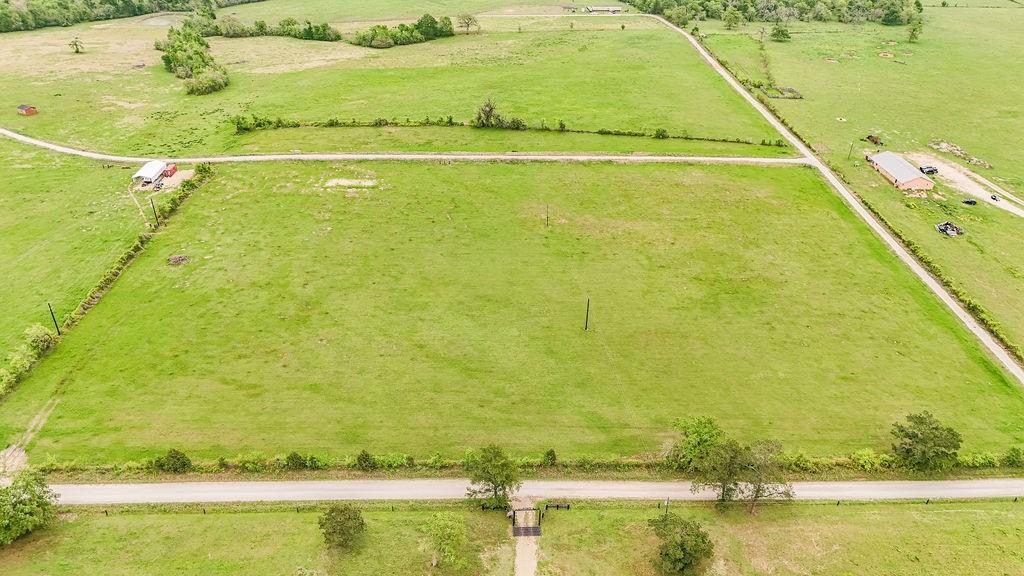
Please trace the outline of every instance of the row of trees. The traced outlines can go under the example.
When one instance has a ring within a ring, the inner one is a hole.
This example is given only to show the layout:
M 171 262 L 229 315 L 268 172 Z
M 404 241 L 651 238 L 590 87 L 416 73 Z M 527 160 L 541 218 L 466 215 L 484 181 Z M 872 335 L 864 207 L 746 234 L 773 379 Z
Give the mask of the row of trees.
M 193 9 L 197 3 L 220 7 L 260 1 L 262 0 L 175 0 L 26 0 L 22 2 L 15 2 L 11 0 L 0 0 L 0 32 L 21 31 L 53 26 L 68 26 L 82 22 L 128 17 L 164 11 L 185 11 Z
M 293 18 L 286 18 L 282 20 L 275 26 L 271 26 L 262 20 L 255 21 L 252 25 L 248 26 L 233 16 L 226 16 L 215 21 L 211 19 L 203 32 L 205 36 L 222 36 L 232 38 L 270 36 L 281 36 L 307 40 L 334 42 L 341 40 L 342 36 L 340 32 L 326 23 L 315 24 L 309 21 L 302 23 Z
M 415 24 L 400 24 L 396 27 L 390 28 L 385 25 L 375 25 L 367 30 L 358 32 L 353 38 L 352 43 L 366 47 L 384 49 L 399 45 L 405 45 L 419 43 L 439 38 L 454 36 L 455 32 L 452 20 L 446 16 L 438 19 L 429 14 L 424 14 Z M 476 22 L 474 18 L 473 23 L 467 25 L 467 29 Z
M 742 22 L 775 22 L 796 19 L 807 21 L 835 21 L 847 23 L 876 22 L 888 25 L 900 25 L 909 23 L 923 9 L 920 0 L 730 0 L 726 2 L 722 0 L 625 0 L 642 11 L 654 14 L 662 14 L 677 25 L 688 25 L 690 21 L 714 19 L 729 22 L 730 18 L 739 17 Z

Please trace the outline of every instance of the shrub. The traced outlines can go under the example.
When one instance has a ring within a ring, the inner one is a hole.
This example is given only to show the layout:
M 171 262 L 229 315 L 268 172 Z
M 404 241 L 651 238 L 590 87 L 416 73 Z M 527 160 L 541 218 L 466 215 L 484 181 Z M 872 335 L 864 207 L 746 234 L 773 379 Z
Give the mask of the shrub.
M 260 473 L 265 471 L 267 466 L 267 457 L 259 452 L 252 452 L 239 456 L 236 460 L 236 465 L 240 471 L 250 473 Z
M 411 467 L 415 465 L 415 460 L 411 455 L 405 454 L 387 454 L 375 458 L 376 462 L 376 467 L 384 469 L 396 469 L 406 467 Z
M 41 355 L 54 346 L 57 340 L 57 336 L 54 332 L 39 324 L 35 324 L 26 329 L 24 335 L 25 339 L 29 346 L 37 355 Z
M 319 525 L 323 533 L 326 544 L 331 547 L 345 549 L 350 549 L 356 544 L 365 531 L 365 522 L 359 510 L 349 504 L 334 504 L 329 507 L 319 519 Z
M 664 573 L 684 575 L 697 574 L 706 561 L 713 555 L 714 545 L 708 533 L 695 521 L 683 519 L 674 514 L 667 513 L 647 521 L 661 541 L 654 564 Z
M 724 433 L 713 417 L 698 417 L 690 419 L 677 419 L 673 425 L 681 434 L 681 439 L 675 443 L 666 458 L 666 463 L 672 468 L 679 470 L 691 470 L 707 459 L 716 446 L 720 444 L 724 437 Z
M 191 78 L 185 80 L 186 93 L 190 95 L 204 95 L 219 91 L 228 86 L 230 82 L 229 78 L 225 69 L 219 66 L 212 66 L 205 69 L 197 75 Z
M 159 471 L 178 474 L 186 473 L 193 469 L 193 464 L 189 458 L 182 452 L 176 449 L 169 449 L 165 456 L 157 457 L 153 462 L 153 467 Z
M 375 457 L 366 450 L 362 450 L 357 456 L 355 466 L 358 470 L 367 471 L 371 471 L 378 468 L 378 463 Z
M 893 458 L 889 455 L 876 453 L 872 448 L 865 448 L 853 452 L 850 457 L 851 462 L 858 468 L 865 471 L 876 471 L 890 466 Z
M 542 460 L 542 464 L 545 466 L 555 466 L 557 463 L 557 458 L 556 453 L 554 449 L 548 449 L 545 453 Z
M 462 557 L 461 553 L 467 542 L 467 533 L 465 521 L 459 514 L 452 512 L 441 512 L 432 515 L 424 527 L 424 531 L 429 535 L 434 550 L 436 565 L 445 566 L 457 571 L 465 567 L 466 559 Z
M 654 134 L 654 138 L 659 139 L 669 139 L 669 134 L 667 130 L 663 128 L 658 128 Z
M 1012 447 L 1004 457 L 1002 462 L 1004 466 L 1018 468 L 1024 468 L 1024 448 L 1020 447 Z
M 967 468 L 983 468 L 998 467 L 1000 462 L 999 458 L 995 454 L 988 452 L 983 453 L 977 453 L 965 455 L 959 455 L 957 458 L 957 464 L 962 467 Z
M 307 459 L 294 451 L 289 453 L 285 459 L 284 464 L 285 468 L 292 470 L 301 470 L 307 468 Z
M 25 344 L 8 353 L 8 360 L 9 370 L 14 374 L 19 376 L 25 374 L 31 367 L 36 360 L 37 356 L 32 349 Z
M 9 544 L 18 538 L 48 524 L 54 517 L 53 507 L 56 501 L 56 495 L 50 490 L 42 473 L 34 470 L 25 470 L 16 475 L 9 486 L 0 488 L 0 546 Z

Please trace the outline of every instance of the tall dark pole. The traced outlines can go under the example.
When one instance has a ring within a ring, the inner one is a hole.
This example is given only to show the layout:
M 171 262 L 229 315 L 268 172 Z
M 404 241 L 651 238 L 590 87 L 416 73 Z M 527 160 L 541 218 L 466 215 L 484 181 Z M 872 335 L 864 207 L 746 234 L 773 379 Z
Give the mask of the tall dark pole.
M 48 301 L 47 305 L 58 336 L 60 336 L 61 332 L 60 327 L 55 317 L 54 312 L 50 303 Z
M 585 330 L 586 332 L 589 328 L 589 318 L 590 302 L 590 298 L 588 298 L 587 301 L 586 309 L 585 322 Z
M 155 221 L 156 222 L 155 227 L 159 227 L 159 217 L 155 208 L 155 205 L 153 200 L 151 196 L 150 201 L 152 210 L 154 215 Z

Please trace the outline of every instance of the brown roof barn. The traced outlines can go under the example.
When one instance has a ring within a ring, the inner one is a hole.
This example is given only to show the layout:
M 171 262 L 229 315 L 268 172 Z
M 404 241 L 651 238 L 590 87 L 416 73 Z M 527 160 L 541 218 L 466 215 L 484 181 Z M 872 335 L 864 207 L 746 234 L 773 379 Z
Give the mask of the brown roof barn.
M 19 114 L 25 116 L 31 116 L 37 114 L 38 112 L 37 108 L 33 106 L 22 104 L 24 105 L 19 105 L 17 109 Z
M 934 186 L 934 182 L 901 156 L 893 152 L 886 151 L 867 158 L 871 165 L 897 188 L 901 190 L 931 190 Z

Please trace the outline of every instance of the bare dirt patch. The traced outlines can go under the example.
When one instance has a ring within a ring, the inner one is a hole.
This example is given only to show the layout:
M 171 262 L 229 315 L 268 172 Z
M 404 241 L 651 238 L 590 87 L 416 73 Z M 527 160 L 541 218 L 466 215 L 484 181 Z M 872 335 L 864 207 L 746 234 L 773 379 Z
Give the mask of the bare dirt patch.
M 365 188 L 377 186 L 378 181 L 374 179 L 352 179 L 336 178 L 328 181 L 324 186 L 329 187 Z
M 977 198 L 995 206 L 1024 218 L 1024 203 L 1009 191 L 956 162 L 950 162 L 926 153 L 912 153 L 905 156 L 918 165 L 928 165 L 935 166 L 940 171 L 932 177 L 961 192 Z M 1000 200 L 992 200 L 991 195 L 996 195 Z
M 0 486 L 4 480 L 12 476 L 26 467 L 28 462 L 26 447 L 43 426 L 58 403 L 58 399 L 51 399 L 44 406 L 30 421 L 26 430 L 16 442 L 0 452 Z
M 883 51 L 878 54 L 880 57 L 885 58 L 893 58 L 894 56 L 893 52 Z

